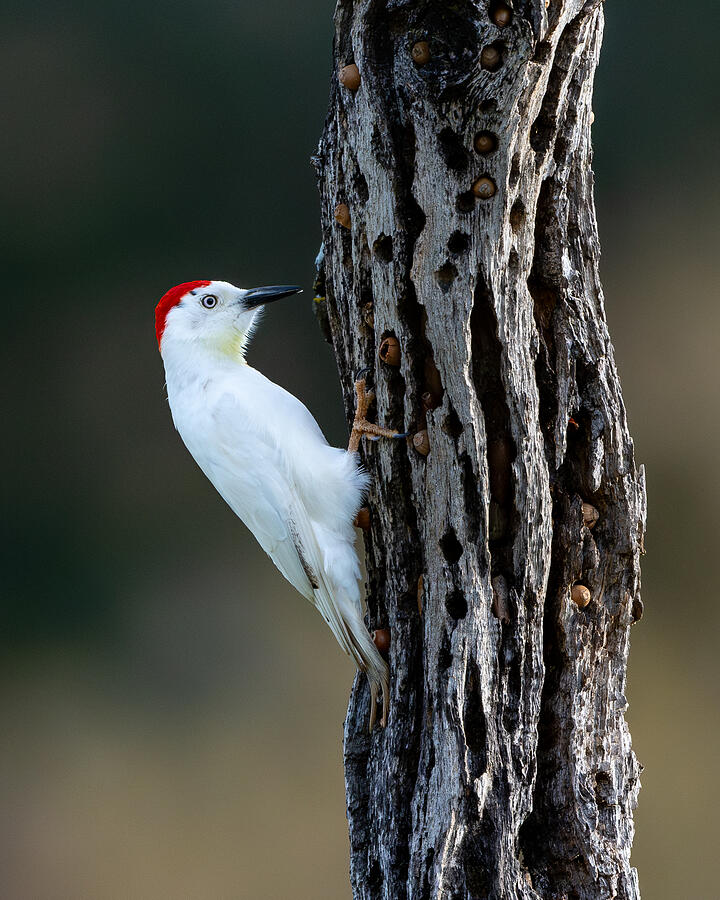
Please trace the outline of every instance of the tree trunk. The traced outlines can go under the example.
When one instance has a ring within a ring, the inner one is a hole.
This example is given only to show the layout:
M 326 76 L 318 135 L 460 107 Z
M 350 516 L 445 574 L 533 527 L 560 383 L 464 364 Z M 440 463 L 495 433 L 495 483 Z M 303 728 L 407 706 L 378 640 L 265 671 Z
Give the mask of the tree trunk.
M 599 0 L 515 0 L 513 11 L 499 3 L 339 0 L 335 15 L 335 64 L 356 64 L 361 82 L 354 90 L 352 69 L 333 79 L 328 117 L 316 160 L 321 190 L 327 313 L 349 420 L 353 421 L 353 375 L 366 366 L 374 373 L 377 422 L 415 435 L 427 430 L 428 454 L 422 438 L 364 443 L 360 451 L 372 478 L 369 531 L 365 534 L 370 627 L 390 629 L 391 704 L 388 726 L 368 733 L 369 691 L 364 675 L 355 680 L 345 726 L 345 766 L 354 898 L 392 900 L 442 898 L 634 898 L 640 896 L 630 854 L 639 771 L 624 718 L 629 625 L 641 615 L 639 563 L 646 515 L 643 471 L 636 468 L 603 308 L 591 165 L 591 97 L 604 20 Z M 399 341 L 399 366 L 382 361 L 378 352 L 387 335 Z

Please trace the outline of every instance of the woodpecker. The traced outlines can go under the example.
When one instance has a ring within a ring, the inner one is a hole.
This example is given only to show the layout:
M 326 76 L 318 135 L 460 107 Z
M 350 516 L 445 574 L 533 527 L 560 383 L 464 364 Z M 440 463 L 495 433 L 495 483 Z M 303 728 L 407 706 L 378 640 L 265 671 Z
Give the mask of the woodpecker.
M 388 667 L 364 625 L 353 521 L 367 488 L 368 477 L 359 464 L 357 453 L 331 447 L 311 413 L 298 399 L 245 362 L 246 349 L 263 305 L 302 292 L 299 287 L 286 285 L 241 289 L 225 281 L 199 280 L 176 285 L 163 296 L 155 309 L 156 335 L 165 370 L 168 399 L 174 424 L 191 455 L 227 504 L 246 525 L 286 579 L 317 608 L 343 649 L 368 676 L 371 697 L 370 730 L 375 723 L 378 695 L 382 693 L 381 725 L 386 725 L 389 702 Z M 356 385 L 359 403 L 350 444 L 355 451 L 361 435 L 403 437 L 364 420 L 369 398 L 361 380 Z

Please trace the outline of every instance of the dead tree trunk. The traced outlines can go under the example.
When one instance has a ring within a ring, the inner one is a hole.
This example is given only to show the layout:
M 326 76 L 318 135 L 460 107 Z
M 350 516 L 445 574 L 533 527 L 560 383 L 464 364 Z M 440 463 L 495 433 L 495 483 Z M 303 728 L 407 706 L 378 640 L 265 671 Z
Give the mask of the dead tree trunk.
M 636 898 L 640 893 L 629 861 L 639 770 L 624 717 L 629 628 L 641 613 L 639 566 L 645 515 L 644 473 L 636 468 L 603 308 L 591 165 L 591 96 L 603 24 L 600 0 L 514 0 L 513 9 L 494 1 L 338 0 L 334 59 L 342 77 L 333 80 L 328 118 L 316 161 L 321 189 L 327 314 L 350 423 L 353 419 L 353 375 L 366 366 L 374 373 L 377 422 L 415 435 L 426 431 L 429 450 L 417 439 L 363 444 L 361 453 L 372 478 L 369 530 L 365 536 L 370 626 L 390 629 L 391 705 L 388 727 L 367 734 L 369 691 L 364 676 L 355 681 L 345 727 L 345 761 L 353 895 L 364 900 L 420 898 Z M 381 341 L 391 335 L 399 341 L 399 366 L 380 359 Z

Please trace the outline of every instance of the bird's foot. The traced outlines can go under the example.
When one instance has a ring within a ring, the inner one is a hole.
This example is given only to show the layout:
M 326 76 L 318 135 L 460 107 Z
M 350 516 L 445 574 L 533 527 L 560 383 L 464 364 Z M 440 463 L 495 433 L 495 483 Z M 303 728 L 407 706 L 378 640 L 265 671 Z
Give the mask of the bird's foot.
M 362 436 L 365 435 L 376 441 L 381 437 L 392 438 L 406 438 L 407 434 L 388 429 L 367 421 L 366 415 L 371 404 L 374 399 L 374 393 L 367 391 L 365 377 L 360 377 L 355 383 L 356 399 L 356 410 L 348 447 L 348 452 L 357 452 Z

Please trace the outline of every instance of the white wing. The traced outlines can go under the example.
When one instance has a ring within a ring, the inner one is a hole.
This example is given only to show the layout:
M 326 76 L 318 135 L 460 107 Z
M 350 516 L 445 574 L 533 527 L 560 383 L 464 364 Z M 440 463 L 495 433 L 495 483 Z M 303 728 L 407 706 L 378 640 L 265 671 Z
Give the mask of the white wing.
M 363 670 L 367 668 L 367 655 L 346 619 L 350 610 L 340 608 L 324 567 L 324 555 L 292 471 L 277 444 L 264 435 L 248 421 L 242 407 L 229 396 L 218 403 L 214 412 L 217 454 L 211 464 L 202 466 L 220 494 L 252 532 L 283 575 L 298 591 L 316 606 L 342 647 Z M 359 608 L 358 619 L 366 636 Z

